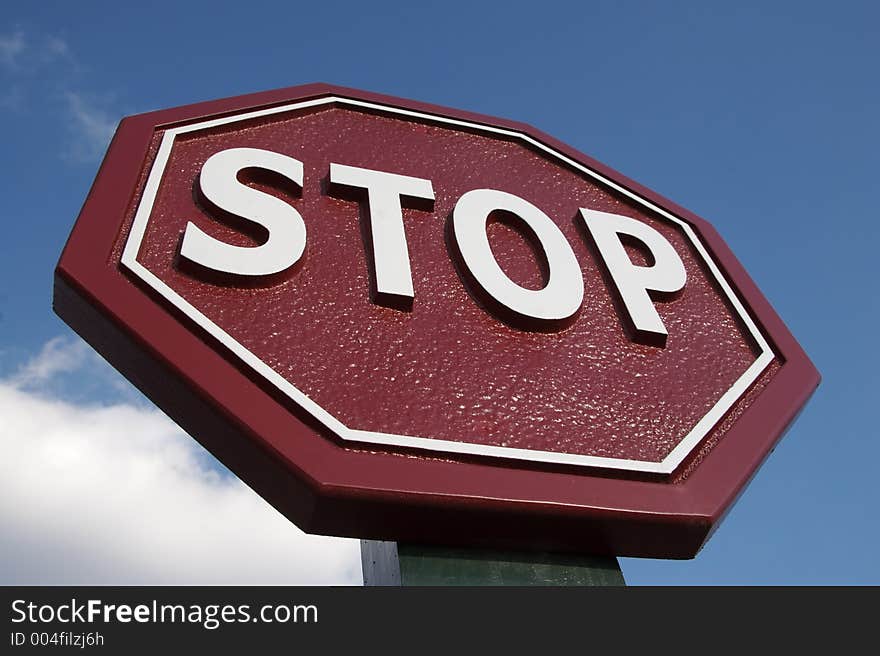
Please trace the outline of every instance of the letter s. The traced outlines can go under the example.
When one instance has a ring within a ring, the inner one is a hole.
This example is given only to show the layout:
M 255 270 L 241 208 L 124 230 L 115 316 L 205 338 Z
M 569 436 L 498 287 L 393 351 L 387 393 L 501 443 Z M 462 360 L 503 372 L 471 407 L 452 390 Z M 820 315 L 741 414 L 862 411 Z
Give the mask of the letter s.
M 269 238 L 259 246 L 235 246 L 218 240 L 208 235 L 192 222 L 187 223 L 180 251 L 181 257 L 204 267 L 224 273 L 246 276 L 261 276 L 279 273 L 296 263 L 302 255 L 306 241 L 306 230 L 304 222 L 298 211 L 280 199 L 248 186 L 238 180 L 239 172 L 249 168 L 265 169 L 280 175 L 301 187 L 303 183 L 303 164 L 296 159 L 266 150 L 250 148 L 232 148 L 215 153 L 203 164 L 198 183 L 202 194 L 219 208 L 236 216 L 259 225 L 268 230 Z

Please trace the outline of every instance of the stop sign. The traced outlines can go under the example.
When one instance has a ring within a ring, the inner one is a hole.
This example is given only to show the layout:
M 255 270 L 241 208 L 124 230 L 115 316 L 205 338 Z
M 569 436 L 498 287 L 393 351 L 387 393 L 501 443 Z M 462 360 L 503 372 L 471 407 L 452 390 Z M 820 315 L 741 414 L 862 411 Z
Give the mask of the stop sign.
M 55 272 L 56 312 L 177 422 L 274 506 L 307 532 L 390 540 L 679 558 L 694 555 L 819 382 L 815 368 L 714 230 L 702 219 L 527 125 L 328 85 L 310 85 L 133 116 L 122 121 Z

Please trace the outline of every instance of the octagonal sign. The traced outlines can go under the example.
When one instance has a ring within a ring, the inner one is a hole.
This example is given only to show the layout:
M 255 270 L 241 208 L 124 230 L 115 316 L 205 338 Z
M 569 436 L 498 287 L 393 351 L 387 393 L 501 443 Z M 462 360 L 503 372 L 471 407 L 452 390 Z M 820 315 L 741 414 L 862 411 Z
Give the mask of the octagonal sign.
M 705 221 L 527 125 L 326 85 L 311 85 L 129 117 L 122 122 L 56 270 L 55 309 L 64 319 L 165 411 L 266 499 L 306 531 L 376 539 L 665 557 L 692 557 L 819 382 L 818 373 L 716 233 Z

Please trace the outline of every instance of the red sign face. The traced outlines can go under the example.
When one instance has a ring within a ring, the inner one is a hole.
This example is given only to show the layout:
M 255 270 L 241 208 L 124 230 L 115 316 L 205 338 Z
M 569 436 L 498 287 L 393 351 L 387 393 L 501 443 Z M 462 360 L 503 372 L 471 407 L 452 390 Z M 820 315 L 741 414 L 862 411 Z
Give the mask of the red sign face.
M 56 311 L 140 388 L 249 484 L 306 531 L 384 539 L 668 557 L 692 557 L 819 381 L 817 372 L 719 238 L 704 221 L 528 126 L 324 85 L 314 85 L 132 117 L 122 123 L 56 272 Z

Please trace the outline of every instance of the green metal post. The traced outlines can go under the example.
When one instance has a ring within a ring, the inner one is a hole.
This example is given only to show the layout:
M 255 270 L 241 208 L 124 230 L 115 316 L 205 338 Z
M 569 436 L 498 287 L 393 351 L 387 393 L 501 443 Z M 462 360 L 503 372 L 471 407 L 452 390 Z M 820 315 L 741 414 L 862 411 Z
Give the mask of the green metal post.
M 362 540 L 361 545 L 364 585 L 369 586 L 624 586 L 625 582 L 616 557 L 457 548 Z

